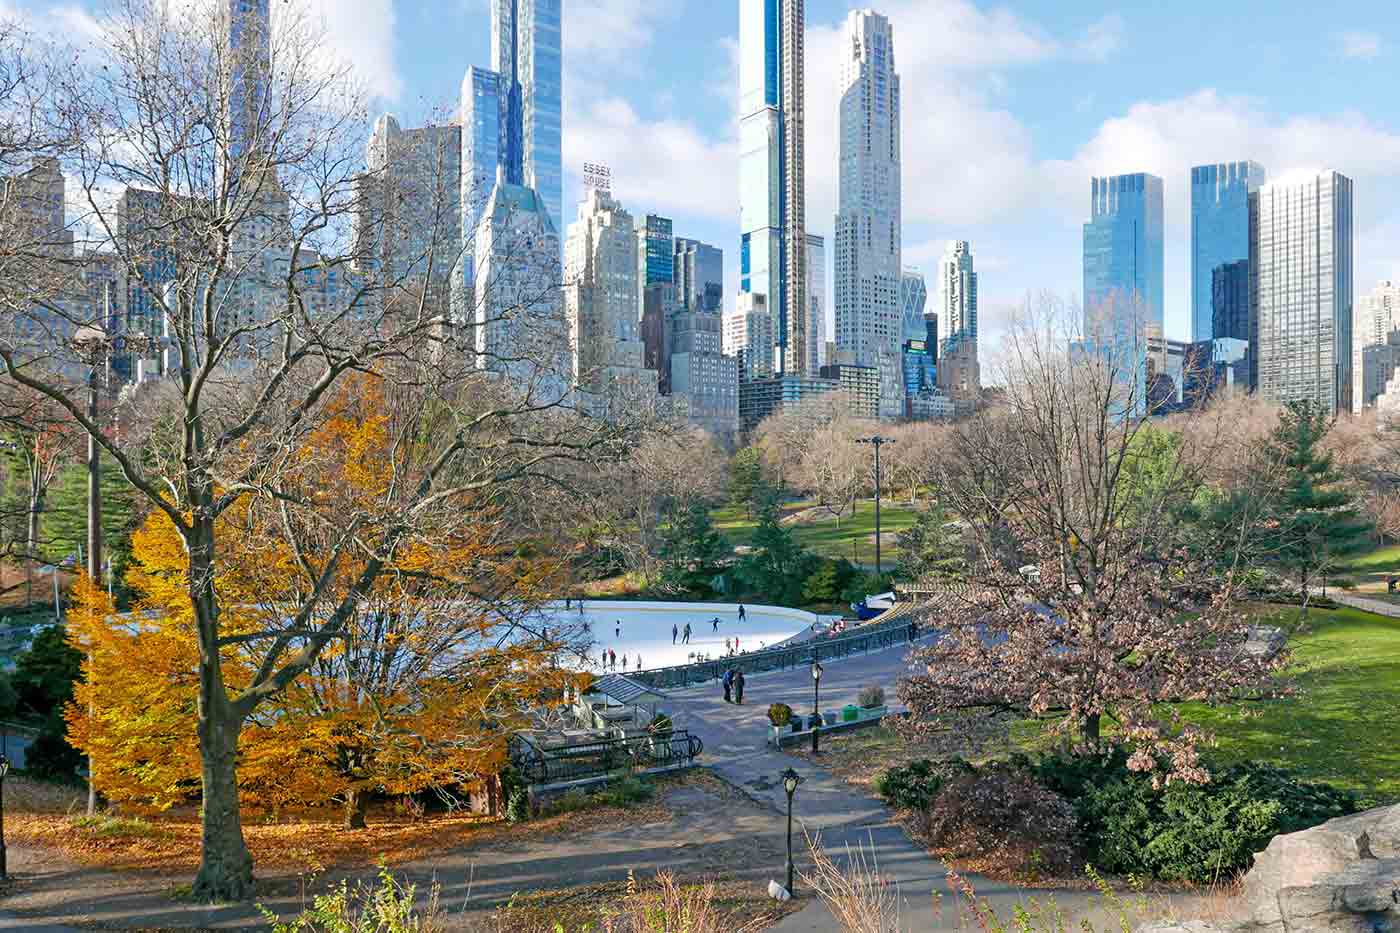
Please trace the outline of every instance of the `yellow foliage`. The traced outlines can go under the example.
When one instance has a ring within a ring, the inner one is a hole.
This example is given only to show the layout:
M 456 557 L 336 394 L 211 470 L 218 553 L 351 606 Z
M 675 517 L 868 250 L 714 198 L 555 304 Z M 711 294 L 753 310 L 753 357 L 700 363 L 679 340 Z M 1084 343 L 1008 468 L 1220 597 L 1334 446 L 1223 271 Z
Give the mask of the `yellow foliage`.
M 313 625 L 323 624 L 338 605 L 352 605 L 345 627 L 310 669 L 245 723 L 239 746 L 238 778 L 243 802 L 272 809 L 324 802 L 359 792 L 411 793 L 432 786 L 466 785 L 505 766 L 508 733 L 525 723 L 525 710 L 574 684 L 579 675 L 557 663 L 561 646 L 544 637 L 507 636 L 501 605 L 529 610 L 557 592 L 559 563 L 547 556 L 521 557 L 494 509 L 463 494 L 443 514 L 450 518 L 402 540 L 369 592 L 350 602 L 348 595 L 367 563 L 358 549 L 342 556 L 312 610 Z M 94 759 L 94 782 L 106 797 L 160 810 L 186 799 L 199 788 L 197 717 L 199 653 L 184 541 L 171 518 L 156 510 L 134 534 L 128 583 L 137 595 L 133 614 L 118 617 L 102 591 L 85 581 L 75 588 L 70 639 L 87 654 L 84 677 L 66 714 L 71 742 Z M 293 549 L 281 508 L 249 496 L 218 518 L 215 586 L 221 639 L 284 631 L 314 588 L 301 560 L 321 561 L 337 541 L 311 513 L 292 516 L 302 552 Z M 412 445 L 397 444 L 376 383 L 361 379 L 337 396 L 294 460 L 302 466 L 300 495 L 323 508 L 370 516 L 412 467 Z M 249 687 L 275 638 L 265 636 L 225 643 L 218 653 L 231 698 Z

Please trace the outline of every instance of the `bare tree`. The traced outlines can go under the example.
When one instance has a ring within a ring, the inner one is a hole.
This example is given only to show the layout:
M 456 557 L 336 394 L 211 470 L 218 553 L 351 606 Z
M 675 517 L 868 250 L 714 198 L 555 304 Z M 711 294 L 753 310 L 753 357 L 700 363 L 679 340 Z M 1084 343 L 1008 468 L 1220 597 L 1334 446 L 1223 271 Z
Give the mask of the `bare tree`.
M 902 683 L 899 691 L 912 710 L 914 731 L 936 730 L 957 716 L 960 728 L 976 731 L 969 723 L 1006 715 L 1057 715 L 1053 729 L 1096 748 L 1102 740 L 1101 721 L 1108 716 L 1117 724 L 1117 737 L 1135 744 L 1132 767 L 1148 771 L 1166 757 L 1173 776 L 1199 781 L 1205 775 L 1196 756 L 1198 731 L 1158 715 L 1157 704 L 1186 701 L 1215 702 L 1273 692 L 1282 656 L 1260 657 L 1245 650 L 1249 624 L 1235 606 L 1233 571 L 1204 556 L 1189 508 L 1204 489 L 1209 450 L 1188 448 L 1184 437 L 1149 423 L 1141 347 L 1128 328 L 1081 331 L 1077 310 L 1045 298 L 1019 322 L 1007 343 L 1006 408 L 978 414 L 955 429 L 954 454 L 941 480 L 948 504 L 967 522 L 978 556 L 968 571 L 969 587 L 948 594 L 935 623 L 946 629 L 943 639 L 914 653 L 920 672 Z M 1243 534 L 1247 529 L 1227 526 L 1219 534 Z
M 842 514 L 854 510 L 855 502 L 863 492 L 874 487 L 870 457 L 855 442 L 857 437 L 872 434 L 875 426 L 840 412 L 832 421 L 811 433 L 807 449 L 794 478 L 796 483 L 813 497 L 820 508 L 832 515 L 838 528 Z
M 252 860 L 243 840 L 237 787 L 237 741 L 248 718 L 314 665 L 343 633 L 361 601 L 421 534 L 450 535 L 463 495 L 486 496 L 505 509 L 529 487 L 558 481 L 557 463 L 618 457 L 632 440 L 631 425 L 584 420 L 570 412 L 560 357 L 568 351 L 559 310 L 557 243 L 530 223 L 537 214 L 519 193 L 498 187 L 488 205 L 490 242 L 464 243 L 434 159 L 414 166 L 366 163 L 364 98 L 342 67 L 326 67 L 322 37 L 299 4 L 279 4 L 270 37 L 252 19 L 239 22 L 240 40 L 230 44 L 229 8 L 181 7 L 154 0 L 118 0 L 94 48 L 55 96 L 53 119 L 81 143 L 64 155 L 86 213 L 75 221 L 116 258 L 127 320 L 126 345 L 111 349 L 167 376 L 146 429 L 109 433 L 87 416 L 75 374 L 86 361 L 64 336 L 107 333 L 110 320 L 92 303 L 39 292 L 0 267 L 0 355 L 6 380 L 53 399 L 120 467 L 128 482 L 175 526 L 184 545 L 193 628 L 198 641 L 198 734 L 202 767 L 202 859 L 193 892 L 204 900 L 243 900 L 252 894 Z M 308 442 L 335 414 L 327 407 L 337 386 L 360 372 L 404 389 L 394 442 L 414 455 L 389 462 L 389 480 L 376 497 L 360 497 L 356 509 L 310 493 L 300 458 Z M 229 543 L 226 518 L 244 509 L 262 512 L 292 559 L 296 598 L 262 617 L 261 629 L 228 631 L 217 585 Z M 465 311 L 456 316 L 433 281 L 457 268 L 466 249 L 475 249 L 477 282 Z M 234 689 L 225 678 L 225 653 L 236 644 L 258 656 L 250 681 Z M 392 211 L 399 169 L 429 175 L 402 189 L 421 199 L 411 211 Z M 132 412 L 142 410 L 144 389 L 126 399 Z M 352 579 L 331 585 L 351 565 Z M 56 339 L 32 340 L 45 327 Z

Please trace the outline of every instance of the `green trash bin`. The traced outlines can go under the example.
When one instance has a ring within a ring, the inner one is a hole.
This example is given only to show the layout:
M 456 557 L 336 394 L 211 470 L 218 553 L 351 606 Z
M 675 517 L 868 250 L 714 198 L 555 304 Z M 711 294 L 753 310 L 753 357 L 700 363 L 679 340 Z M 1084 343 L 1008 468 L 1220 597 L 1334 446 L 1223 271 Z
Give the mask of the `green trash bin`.
M 842 721 L 847 722 L 856 722 L 859 718 L 859 707 L 855 705 L 846 705 L 842 710 Z

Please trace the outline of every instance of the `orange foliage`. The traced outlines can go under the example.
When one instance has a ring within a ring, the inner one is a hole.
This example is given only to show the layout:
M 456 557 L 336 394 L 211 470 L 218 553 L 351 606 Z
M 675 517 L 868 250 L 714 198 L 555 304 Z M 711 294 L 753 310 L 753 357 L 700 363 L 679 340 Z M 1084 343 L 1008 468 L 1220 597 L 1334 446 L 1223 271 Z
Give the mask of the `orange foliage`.
M 462 492 L 436 514 L 442 516 L 397 544 L 367 595 L 355 601 L 342 633 L 304 674 L 245 722 L 239 748 L 239 786 L 243 802 L 272 810 L 338 800 L 362 802 L 367 793 L 409 794 L 430 787 L 469 785 L 505 766 L 507 735 L 528 722 L 528 711 L 573 684 L 578 675 L 559 662 L 567 647 L 561 636 L 530 621 L 532 611 L 558 589 L 559 563 L 516 542 L 489 502 Z M 335 550 L 337 530 L 316 521 L 325 510 L 370 517 L 412 469 L 413 445 L 403 443 L 376 383 L 349 384 L 293 458 L 301 497 L 316 504 L 307 514 L 250 495 L 222 515 L 216 581 L 225 682 L 232 696 L 252 685 L 260 662 L 279 634 L 297 644 L 294 619 L 315 592 L 312 617 L 318 624 L 344 600 L 370 560 L 360 548 L 350 549 L 333 563 L 320 557 Z M 109 798 L 152 809 L 166 809 L 196 791 L 201 771 L 195 727 L 199 656 L 182 538 L 166 514 L 156 510 L 133 537 L 133 566 L 126 579 L 138 596 L 133 615 L 117 617 L 101 590 L 84 581 L 76 590 L 69 639 L 89 654 L 84 677 L 66 714 L 72 744 L 93 756 L 96 785 Z M 319 592 L 313 584 L 323 575 L 332 581 Z

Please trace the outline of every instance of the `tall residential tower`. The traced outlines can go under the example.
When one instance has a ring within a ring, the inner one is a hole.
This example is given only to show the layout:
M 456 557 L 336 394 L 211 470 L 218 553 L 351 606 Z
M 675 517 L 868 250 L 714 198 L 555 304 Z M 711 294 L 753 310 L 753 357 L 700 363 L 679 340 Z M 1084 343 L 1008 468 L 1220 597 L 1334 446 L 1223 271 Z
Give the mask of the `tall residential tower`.
M 782 373 L 801 374 L 806 369 L 809 316 L 805 219 L 804 122 L 804 0 L 740 0 L 740 294 L 761 295 L 774 320 L 776 366 Z
M 1337 172 L 1329 171 L 1294 179 L 1283 179 L 1264 185 L 1251 200 L 1250 261 L 1254 276 L 1253 315 L 1258 357 L 1258 391 L 1263 398 L 1280 403 L 1310 399 L 1332 414 L 1353 409 L 1353 181 Z
M 902 271 L 901 230 L 900 83 L 895 68 L 892 28 L 884 16 L 869 10 L 854 10 L 847 16 L 841 73 L 838 211 L 835 220 L 835 339 L 838 350 L 851 354 L 855 364 L 878 367 L 899 356 L 902 333 L 899 293 Z

